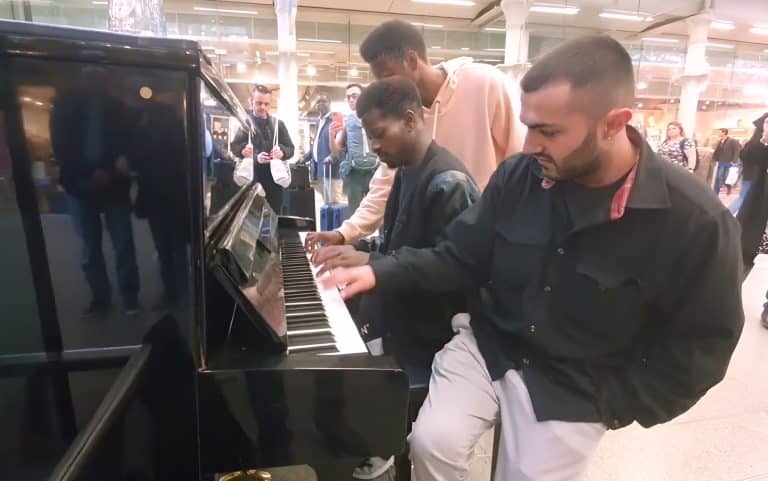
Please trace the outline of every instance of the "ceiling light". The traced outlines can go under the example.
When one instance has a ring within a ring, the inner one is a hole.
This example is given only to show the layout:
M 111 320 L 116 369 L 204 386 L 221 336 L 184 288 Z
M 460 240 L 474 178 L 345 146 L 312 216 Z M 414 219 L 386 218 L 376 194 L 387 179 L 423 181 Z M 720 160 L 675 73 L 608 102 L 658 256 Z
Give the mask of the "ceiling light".
M 641 81 L 636 84 L 636 89 L 639 90 L 645 90 L 648 86 L 647 82 Z
M 236 67 L 236 71 L 239 73 L 245 73 L 247 68 L 245 63 L 241 62 L 237 62 Z
M 505 49 L 501 48 L 487 48 L 483 50 L 485 51 L 492 52 L 505 52 Z
M 429 48 L 434 49 L 440 49 L 443 47 L 441 46 L 432 46 Z
M 713 21 L 710 25 L 711 28 L 721 30 L 734 30 L 736 27 L 734 23 L 733 22 L 723 21 Z
M 312 76 L 316 75 L 317 73 L 317 69 L 313 65 L 309 65 L 308 67 L 307 65 L 306 71 L 307 75 Z
M 92 1 L 91 3 L 94 5 L 108 5 L 108 1 Z
M 471 49 L 468 47 L 462 47 L 461 50 L 463 51 L 467 51 Z
M 442 5 L 463 6 L 475 6 L 477 2 L 470 0 L 410 0 L 414 3 L 438 4 Z
M 679 43 L 679 40 L 673 38 L 663 37 L 644 37 L 646 38 L 642 38 L 642 41 L 658 43 L 667 43 L 671 44 L 674 43 Z
M 353 67 L 348 70 L 349 77 L 358 77 L 359 75 L 359 70 L 355 67 Z
M 730 44 L 718 43 L 712 42 L 708 42 L 706 47 L 715 48 L 727 49 L 731 49 L 735 48 L 734 45 Z
M 241 14 L 250 15 L 258 15 L 258 11 L 252 10 L 246 10 L 230 9 L 211 7 L 206 7 L 196 6 L 192 8 L 196 11 L 208 12 L 223 13 Z
M 535 4 L 528 9 L 532 12 L 553 14 L 572 15 L 578 14 L 580 10 L 578 7 L 572 6 L 568 6 L 548 4 Z
M 310 55 L 309 53 L 303 52 L 297 52 L 296 55 L 300 57 L 309 57 Z
M 640 12 L 636 12 L 616 10 L 605 10 L 598 14 L 598 16 L 604 18 L 622 20 L 639 22 L 648 21 L 651 19 L 649 14 L 645 14 Z
M 417 22 L 411 22 L 412 25 L 427 28 L 441 28 L 445 27 L 443 25 L 427 23 Z
M 227 50 L 225 49 L 220 49 L 216 48 L 218 49 L 214 49 L 214 54 L 219 55 L 225 55 L 227 54 Z
M 306 42 L 323 43 L 327 43 L 338 44 L 342 43 L 342 41 L 333 39 L 323 39 L 303 38 L 299 38 L 296 40 Z
M 488 27 L 484 29 L 485 31 L 494 32 L 506 32 L 506 30 L 505 28 L 495 27 Z
M 751 33 L 759 35 L 763 35 L 768 36 L 768 27 L 761 27 L 755 26 L 749 30 Z
M 642 103 L 638 103 L 637 106 L 639 108 L 643 108 L 644 104 Z

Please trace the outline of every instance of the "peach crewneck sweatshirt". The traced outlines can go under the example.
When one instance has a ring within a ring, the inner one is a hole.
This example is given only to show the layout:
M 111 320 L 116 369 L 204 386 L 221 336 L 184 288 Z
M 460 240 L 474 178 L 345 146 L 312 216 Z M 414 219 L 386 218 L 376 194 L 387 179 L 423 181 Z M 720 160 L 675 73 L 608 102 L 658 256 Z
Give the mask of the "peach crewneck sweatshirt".
M 496 68 L 485 64 L 474 63 L 471 58 L 462 57 L 439 64 L 447 74 L 446 79 L 430 108 L 424 108 L 425 123 L 432 131 L 434 140 L 461 160 L 480 188 L 484 189 L 494 171 L 502 161 L 520 149 L 520 131 L 515 116 L 511 94 L 513 87 L 506 76 Z M 373 233 L 381 225 L 388 196 L 393 183 L 396 170 L 381 163 L 370 182 L 368 193 L 350 219 L 346 220 L 338 230 L 344 237 L 347 243 L 352 243 Z

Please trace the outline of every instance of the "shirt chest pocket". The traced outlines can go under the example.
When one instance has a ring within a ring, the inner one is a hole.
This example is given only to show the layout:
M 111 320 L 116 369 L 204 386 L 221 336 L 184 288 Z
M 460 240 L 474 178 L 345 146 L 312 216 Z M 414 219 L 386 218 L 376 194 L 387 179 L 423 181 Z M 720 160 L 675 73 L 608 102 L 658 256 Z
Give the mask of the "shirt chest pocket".
M 570 320 L 569 324 L 572 328 L 580 330 L 582 334 L 588 333 L 611 342 L 613 347 L 620 347 L 615 343 L 623 338 L 622 343 L 630 344 L 634 336 L 641 327 L 646 317 L 643 293 L 638 280 L 630 274 L 622 273 L 621 266 L 599 266 L 583 262 L 576 264 L 576 276 L 573 285 L 573 289 L 568 297 L 575 302 L 566 312 Z
M 515 224 L 510 223 L 497 226 L 495 235 L 492 265 L 492 278 L 494 282 L 512 288 L 521 288 L 527 286 L 529 282 L 538 276 L 538 272 L 541 268 L 548 243 L 548 237 L 546 233 L 539 230 L 534 226 Z

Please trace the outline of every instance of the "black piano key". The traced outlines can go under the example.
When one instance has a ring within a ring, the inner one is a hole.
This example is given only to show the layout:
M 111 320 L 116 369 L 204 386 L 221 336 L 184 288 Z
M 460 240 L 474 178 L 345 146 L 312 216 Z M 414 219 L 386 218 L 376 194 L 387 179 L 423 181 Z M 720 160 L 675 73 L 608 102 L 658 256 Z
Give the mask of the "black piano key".
M 313 354 L 313 355 L 329 353 L 337 353 L 339 352 L 338 348 L 334 345 L 329 345 L 327 346 L 305 347 L 300 349 L 294 350 L 289 349 L 289 354 Z
M 330 324 L 326 321 L 305 321 L 303 322 L 293 323 L 288 323 L 289 330 L 299 330 L 322 329 L 330 329 Z

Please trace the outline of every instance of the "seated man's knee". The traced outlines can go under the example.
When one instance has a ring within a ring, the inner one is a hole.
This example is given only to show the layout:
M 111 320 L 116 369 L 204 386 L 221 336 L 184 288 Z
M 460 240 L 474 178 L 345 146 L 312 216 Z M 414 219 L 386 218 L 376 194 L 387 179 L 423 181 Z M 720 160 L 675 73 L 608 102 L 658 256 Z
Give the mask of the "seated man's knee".
M 409 437 L 410 457 L 415 460 L 425 460 L 434 459 L 455 461 L 469 455 L 469 451 L 462 446 L 462 437 L 456 432 L 456 426 L 450 427 L 450 423 L 433 418 L 429 420 L 420 416 L 414 424 L 412 432 Z

